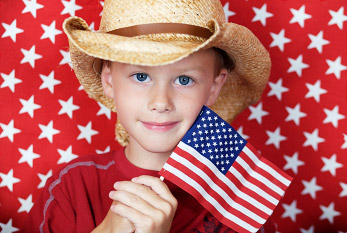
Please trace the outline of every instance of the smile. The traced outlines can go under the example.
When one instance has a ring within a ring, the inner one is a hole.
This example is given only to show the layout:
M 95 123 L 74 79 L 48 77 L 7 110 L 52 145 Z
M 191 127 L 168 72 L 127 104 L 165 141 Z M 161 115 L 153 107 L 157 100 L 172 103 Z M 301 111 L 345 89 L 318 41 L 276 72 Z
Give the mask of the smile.
M 156 122 L 143 122 L 142 120 L 142 123 L 147 129 L 160 132 L 164 132 L 168 131 L 176 126 L 178 123 L 177 121 L 163 122 L 162 123 Z

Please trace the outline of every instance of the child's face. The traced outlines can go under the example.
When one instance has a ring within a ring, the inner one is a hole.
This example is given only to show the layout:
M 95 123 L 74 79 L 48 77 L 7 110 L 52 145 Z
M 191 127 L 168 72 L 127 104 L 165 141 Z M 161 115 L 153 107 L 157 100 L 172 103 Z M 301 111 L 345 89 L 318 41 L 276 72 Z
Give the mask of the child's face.
M 211 48 L 210 50 L 199 51 L 180 61 L 169 65 L 152 67 L 146 66 L 138 66 L 114 62 L 109 67 L 105 65 L 102 72 L 102 79 L 105 94 L 114 99 L 118 118 L 128 133 L 129 135 L 130 144 L 135 144 L 150 152 L 159 153 L 171 153 L 174 148 L 184 135 L 193 123 L 200 111 L 203 105 L 211 106 L 214 103 L 225 80 L 228 72 L 223 68 L 217 76 L 215 70 L 215 54 Z

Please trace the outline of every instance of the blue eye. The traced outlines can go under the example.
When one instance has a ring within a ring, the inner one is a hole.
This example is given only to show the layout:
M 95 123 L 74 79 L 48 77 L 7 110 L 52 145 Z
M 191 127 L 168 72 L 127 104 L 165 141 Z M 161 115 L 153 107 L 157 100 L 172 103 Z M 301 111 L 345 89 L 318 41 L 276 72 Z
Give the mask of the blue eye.
M 191 78 L 183 75 L 184 76 L 179 76 L 175 81 L 176 84 L 182 85 L 184 86 L 191 85 L 193 81 Z
M 148 75 L 144 73 L 137 73 L 131 76 L 133 77 L 135 81 L 140 82 L 149 82 L 149 75 Z

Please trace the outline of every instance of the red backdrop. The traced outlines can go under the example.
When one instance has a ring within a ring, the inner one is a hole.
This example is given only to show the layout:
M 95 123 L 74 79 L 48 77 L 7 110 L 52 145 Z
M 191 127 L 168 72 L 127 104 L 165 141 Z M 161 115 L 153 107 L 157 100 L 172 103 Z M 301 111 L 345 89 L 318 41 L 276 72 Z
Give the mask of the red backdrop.
M 347 39 L 347 6 L 345 0 L 290 0 L 277 1 L 263 0 L 221 0 L 228 20 L 248 27 L 258 36 L 271 55 L 273 64 L 271 76 L 261 101 L 245 110 L 233 124 L 262 154 L 295 178 L 287 193 L 275 211 L 273 217 L 278 227 L 278 232 L 347 232 L 347 226 L 347 118 Z M 66 36 L 62 32 L 62 21 L 71 15 L 81 16 L 94 28 L 98 28 L 103 2 L 95 0 L 53 0 L 48 2 L 41 0 L 0 0 L 0 46 L 0 196 L 0 232 L 15 232 L 19 230 L 28 212 L 37 198 L 48 177 L 60 166 L 78 156 L 115 149 L 120 146 L 114 139 L 114 126 L 116 118 L 109 110 L 88 98 L 80 86 L 71 69 Z

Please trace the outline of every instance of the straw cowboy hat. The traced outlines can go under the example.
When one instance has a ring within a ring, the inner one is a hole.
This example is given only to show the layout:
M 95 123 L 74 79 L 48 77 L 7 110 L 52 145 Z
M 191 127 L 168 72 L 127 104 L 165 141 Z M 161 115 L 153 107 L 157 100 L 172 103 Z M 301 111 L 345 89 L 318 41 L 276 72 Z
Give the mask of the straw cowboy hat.
M 85 21 L 78 17 L 71 17 L 65 20 L 63 28 L 68 38 L 70 46 L 70 53 L 74 71 L 81 84 L 90 97 L 100 102 L 115 112 L 114 100 L 104 95 L 100 75 L 102 60 L 114 61 L 136 65 L 153 66 L 164 65 L 176 62 L 199 50 L 214 47 L 224 50 L 229 57 L 234 61 L 234 67 L 229 73 L 229 77 L 224 85 L 218 98 L 212 109 L 226 121 L 231 122 L 243 109 L 259 100 L 269 78 L 271 63 L 269 55 L 267 51 L 253 33 L 243 26 L 233 23 L 227 23 L 220 0 L 105 0 L 99 31 L 92 32 Z M 126 144 L 126 134 L 117 123 L 117 138 L 122 145 Z

